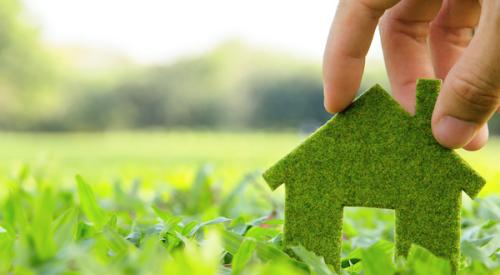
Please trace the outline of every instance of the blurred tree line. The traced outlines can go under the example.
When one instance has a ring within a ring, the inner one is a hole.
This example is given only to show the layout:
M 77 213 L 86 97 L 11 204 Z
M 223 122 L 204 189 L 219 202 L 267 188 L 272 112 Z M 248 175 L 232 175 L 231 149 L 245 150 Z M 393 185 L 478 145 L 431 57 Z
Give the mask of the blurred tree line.
M 52 55 L 42 44 L 39 39 L 38 30 L 33 27 L 24 11 L 19 0 L 0 0 L 0 127 L 6 129 L 23 129 L 32 125 L 34 116 L 36 117 L 54 102 L 51 98 L 54 92 L 54 84 L 56 80 L 56 68 Z
M 138 65 L 117 54 L 88 49 L 71 48 L 49 49 L 42 44 L 38 32 L 27 19 L 18 0 L 0 0 L 0 128 L 6 130 L 54 131 L 91 131 L 156 128 L 251 129 L 313 129 L 331 117 L 323 108 L 322 82 L 319 64 L 297 59 L 286 55 L 250 48 L 237 41 L 229 41 L 204 55 L 182 58 L 172 64 L 148 66 Z M 361 91 L 378 82 L 388 87 L 382 64 L 368 64 Z M 500 120 L 497 116 L 491 124 L 491 131 L 500 135 Z
M 82 130 L 158 128 L 200 128 L 223 129 L 264 128 L 293 128 L 319 124 L 330 117 L 323 109 L 321 75 L 317 65 L 295 60 L 287 56 L 256 51 L 248 48 L 236 41 L 231 41 L 210 52 L 198 57 L 185 58 L 171 65 L 147 67 L 137 70 L 131 69 L 127 72 L 120 74 L 120 80 L 110 85 L 90 85 L 85 81 L 79 84 L 71 91 L 66 93 L 67 113 L 52 122 L 53 130 Z

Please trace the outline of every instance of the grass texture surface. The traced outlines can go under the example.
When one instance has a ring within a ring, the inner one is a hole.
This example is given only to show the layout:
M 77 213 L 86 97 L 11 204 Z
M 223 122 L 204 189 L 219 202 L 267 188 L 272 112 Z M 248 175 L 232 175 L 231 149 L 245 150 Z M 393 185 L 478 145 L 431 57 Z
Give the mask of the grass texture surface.
M 453 270 L 457 270 L 460 253 L 460 222 L 461 192 L 465 191 L 472 198 L 476 196 L 486 182 L 453 151 L 440 146 L 432 136 L 430 120 L 441 82 L 437 80 L 419 80 L 417 84 L 416 101 L 416 115 L 410 115 L 378 84 L 362 95 L 346 110 L 336 115 L 295 149 L 264 173 L 264 178 L 273 190 L 282 184 L 286 184 L 285 225 L 285 243 L 289 246 L 300 244 L 323 257 L 339 271 L 341 254 L 343 207 L 368 207 L 394 209 L 396 218 L 395 225 L 396 256 L 407 256 L 412 244 L 420 245 L 436 255 L 450 260 Z

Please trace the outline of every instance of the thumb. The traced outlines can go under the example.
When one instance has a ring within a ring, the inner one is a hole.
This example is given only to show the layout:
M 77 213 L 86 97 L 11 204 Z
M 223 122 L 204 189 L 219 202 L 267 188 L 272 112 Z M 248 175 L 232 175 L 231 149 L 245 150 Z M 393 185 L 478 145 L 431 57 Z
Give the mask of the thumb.
M 500 39 L 496 30 L 500 27 L 500 7 L 497 1 L 488 1 L 484 0 L 482 9 L 483 13 L 477 32 L 469 46 L 445 79 L 441 92 L 437 100 L 432 120 L 432 130 L 437 141 L 444 146 L 450 148 L 461 148 L 471 142 L 478 132 L 493 115 L 500 106 L 500 47 L 499 49 Z M 488 2 L 497 7 L 486 7 Z
M 444 83 L 436 104 L 432 120 L 432 127 L 433 133 L 437 141 L 444 146 L 450 148 L 461 148 L 471 142 L 478 132 L 493 115 L 499 106 L 500 92 L 499 85 L 491 81 L 475 76 L 483 73 L 481 69 L 466 68 L 458 72 L 451 71 Z M 471 73 L 474 69 L 477 72 Z

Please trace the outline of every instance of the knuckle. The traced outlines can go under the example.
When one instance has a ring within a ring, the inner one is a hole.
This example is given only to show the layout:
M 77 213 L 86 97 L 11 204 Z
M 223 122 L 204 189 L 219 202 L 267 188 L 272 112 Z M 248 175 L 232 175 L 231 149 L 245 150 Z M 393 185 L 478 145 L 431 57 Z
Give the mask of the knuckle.
M 423 43 L 427 43 L 427 38 L 429 34 L 429 22 L 424 20 L 410 20 L 398 17 L 388 14 L 389 15 L 384 15 L 380 21 L 379 26 L 382 35 L 394 37 L 394 35 L 402 36 L 407 37 L 421 44 Z
M 431 22 L 430 34 L 433 39 L 438 39 L 444 41 L 457 47 L 464 48 L 468 46 L 472 40 L 474 31 L 474 27 L 470 27 L 466 26 L 462 27 L 450 27 L 441 25 L 433 24 Z
M 375 11 L 381 14 L 387 9 L 393 6 L 401 0 L 374 0 L 376 1 L 370 0 L 371 1 L 364 0 L 360 0 L 359 3 L 364 6 L 368 9 L 370 10 Z
M 470 73 L 466 76 L 462 75 L 457 75 L 450 83 L 452 87 L 451 87 L 456 97 L 474 111 L 481 113 L 487 113 L 495 109 L 500 103 L 500 90 L 498 86 L 487 80 L 472 73 Z

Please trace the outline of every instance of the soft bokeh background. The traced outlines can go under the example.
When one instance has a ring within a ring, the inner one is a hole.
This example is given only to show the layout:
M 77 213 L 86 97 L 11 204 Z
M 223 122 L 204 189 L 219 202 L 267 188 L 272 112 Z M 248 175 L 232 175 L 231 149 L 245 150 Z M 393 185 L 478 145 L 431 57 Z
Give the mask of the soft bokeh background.
M 322 108 L 321 56 L 337 1 L 231 0 L 0 0 L 0 274 L 309 274 L 308 270 L 321 274 L 333 274 L 322 259 L 300 246 L 292 248 L 296 257 L 287 255 L 290 248 L 283 243 L 284 187 L 272 193 L 261 177 L 262 171 L 296 146 L 310 133 L 330 117 Z M 393 263 L 394 241 L 394 210 L 348 207 L 343 222 L 342 269 L 353 274 L 380 274 L 398 270 L 398 274 L 450 274 L 448 262 L 434 256 L 422 248 L 414 247 L 407 261 L 397 258 L 397 266 Z M 462 274 L 500 274 L 500 199 L 497 195 L 500 191 L 500 138 L 496 137 L 480 152 L 460 152 L 489 182 L 475 201 L 463 195 L 461 251 Z M 388 88 L 377 35 L 369 59 L 361 91 L 378 82 Z M 500 135 L 500 121 L 498 115 L 492 124 L 492 132 Z
M 311 1 L 252 1 L 216 0 L 212 1 L 116 0 L 0 0 L 0 157 L 0 171 L 4 178 L 23 165 L 69 183 L 75 173 L 81 173 L 98 182 L 106 182 L 113 178 L 128 180 L 140 178 L 149 184 L 166 180 L 180 186 L 191 181 L 195 170 L 202 165 L 211 164 L 223 180 L 228 182 L 246 172 L 265 168 L 296 145 L 309 133 L 330 117 L 322 108 L 321 57 L 328 30 L 337 2 L 329 0 Z M 495 136 L 486 148 L 476 153 L 462 153 L 488 180 L 487 192 L 499 191 L 500 168 L 495 159 L 500 153 L 500 142 Z M 377 37 L 368 57 L 368 63 L 361 90 L 365 90 L 377 82 L 388 88 L 381 53 L 380 44 Z M 500 121 L 498 114 L 491 124 L 491 133 L 500 135 Z

